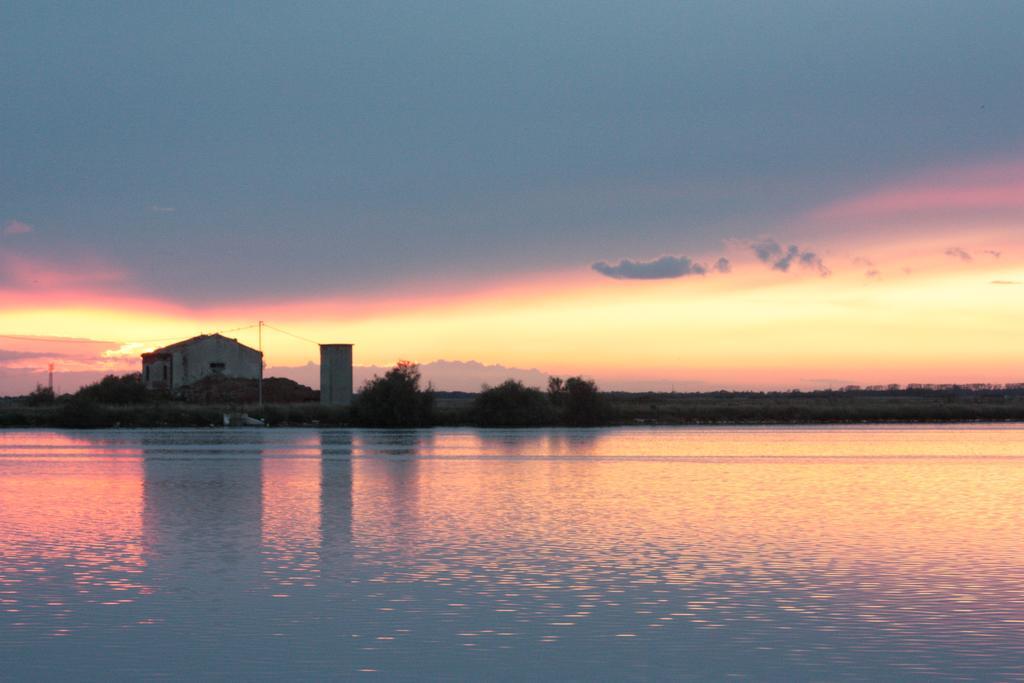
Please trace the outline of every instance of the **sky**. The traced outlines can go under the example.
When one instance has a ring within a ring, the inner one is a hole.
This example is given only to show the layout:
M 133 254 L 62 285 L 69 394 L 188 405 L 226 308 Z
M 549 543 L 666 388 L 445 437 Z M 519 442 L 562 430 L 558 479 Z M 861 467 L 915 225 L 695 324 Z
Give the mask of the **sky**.
M 874 383 L 1024 381 L 1021 305 L 1024 275 L 1024 5 L 1018 2 L 564 2 L 50 3 L 34 0 L 0 8 L 0 396 L 33 387 L 50 361 L 67 389 L 104 373 L 137 370 L 141 351 L 203 332 L 223 330 L 252 345 L 260 318 L 309 341 L 354 343 L 357 365 L 386 367 L 398 360 L 475 362 L 516 372 L 590 376 L 609 389 L 811 388 Z M 264 339 L 269 368 L 301 368 L 318 357 L 315 344 L 271 330 Z

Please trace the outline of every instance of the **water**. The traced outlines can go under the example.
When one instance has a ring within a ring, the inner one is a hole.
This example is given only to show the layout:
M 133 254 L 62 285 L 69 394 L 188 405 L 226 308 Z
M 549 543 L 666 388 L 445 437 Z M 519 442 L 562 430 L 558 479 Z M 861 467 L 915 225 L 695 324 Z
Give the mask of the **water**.
M 724 679 L 787 680 L 1024 679 L 1024 428 L 1016 426 L 862 428 L 636 428 L 589 430 L 435 430 L 408 432 L 283 430 L 0 431 L 0 679 L 206 678 L 529 679 Z

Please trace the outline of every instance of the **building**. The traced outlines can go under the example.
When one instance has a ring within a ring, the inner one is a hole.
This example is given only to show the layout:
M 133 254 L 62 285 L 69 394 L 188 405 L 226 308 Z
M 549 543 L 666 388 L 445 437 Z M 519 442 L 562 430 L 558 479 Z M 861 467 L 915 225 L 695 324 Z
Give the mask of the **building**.
M 322 404 L 346 406 L 352 404 L 353 394 L 353 344 L 320 344 L 320 396 Z
M 321 344 L 321 402 L 330 405 L 349 405 L 352 401 L 352 344 Z
M 262 373 L 262 352 L 219 334 L 202 335 L 142 354 L 142 379 L 148 389 L 160 389 L 175 391 L 211 375 L 219 375 L 236 378 L 259 379 Z

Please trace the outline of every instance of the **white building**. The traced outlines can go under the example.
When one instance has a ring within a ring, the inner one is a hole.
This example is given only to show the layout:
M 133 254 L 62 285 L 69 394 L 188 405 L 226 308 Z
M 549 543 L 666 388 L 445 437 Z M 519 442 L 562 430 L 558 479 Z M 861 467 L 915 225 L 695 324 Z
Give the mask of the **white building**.
M 259 351 L 219 334 L 202 335 L 142 354 L 142 369 L 143 381 L 147 388 L 175 391 L 210 375 L 222 375 L 228 377 L 254 379 L 260 378 L 262 370 L 262 355 Z

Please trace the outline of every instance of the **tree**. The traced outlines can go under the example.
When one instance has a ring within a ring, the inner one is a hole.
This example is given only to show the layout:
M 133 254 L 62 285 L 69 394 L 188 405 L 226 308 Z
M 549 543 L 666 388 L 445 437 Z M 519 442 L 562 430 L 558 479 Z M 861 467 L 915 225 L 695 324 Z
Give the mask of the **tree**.
M 559 377 L 553 376 L 549 378 L 547 391 L 549 399 L 554 406 L 561 406 L 565 388 L 563 379 Z
M 55 397 L 53 390 L 48 387 L 37 385 L 36 389 L 26 396 L 24 400 L 26 405 L 33 406 L 48 405 L 54 403 Z
M 146 402 L 149 397 L 140 373 L 133 373 L 121 376 L 108 375 L 98 382 L 81 388 L 74 396 L 86 401 L 108 404 L 134 404 Z
M 358 423 L 366 426 L 387 427 L 415 427 L 428 425 L 432 422 L 434 397 L 431 386 L 424 390 L 420 388 L 421 375 L 418 366 L 412 362 L 402 360 L 382 377 L 376 375 L 365 383 L 356 398 L 353 408 L 353 416 Z
M 474 402 L 474 416 L 478 424 L 485 426 L 538 426 L 551 424 L 555 417 L 553 407 L 545 394 L 538 389 L 524 386 L 522 382 L 511 379 L 494 388 L 485 386 Z
M 609 418 L 609 411 L 606 403 L 594 381 L 577 376 L 564 380 L 554 377 L 549 380 L 549 396 L 553 404 L 560 407 L 563 421 L 568 424 L 576 426 L 591 426 L 601 424 Z

